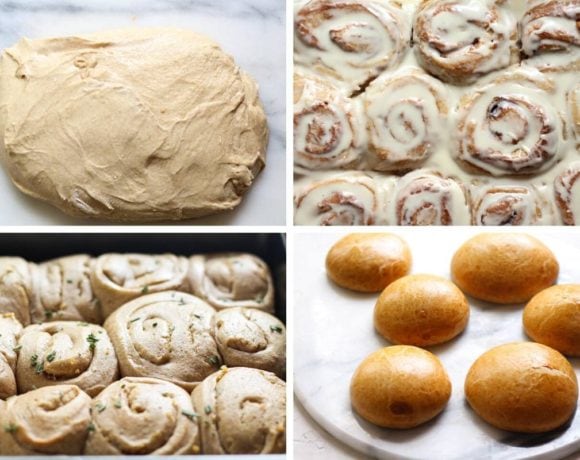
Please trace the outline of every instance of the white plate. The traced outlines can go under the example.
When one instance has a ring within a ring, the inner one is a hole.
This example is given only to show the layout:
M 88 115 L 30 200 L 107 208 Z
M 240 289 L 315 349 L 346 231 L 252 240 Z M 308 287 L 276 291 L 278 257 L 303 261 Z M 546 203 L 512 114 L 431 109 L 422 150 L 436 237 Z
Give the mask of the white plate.
M 261 98 L 267 113 L 270 130 L 270 141 L 267 156 L 267 165 L 245 197 L 241 205 L 234 211 L 204 218 L 186 221 L 181 224 L 226 225 L 283 225 L 285 221 L 285 36 L 285 2 L 268 0 L 235 1 L 217 0 L 21 0 L 17 2 L 0 2 L 0 49 L 11 46 L 22 37 L 41 38 L 99 31 L 105 29 L 128 27 L 169 26 L 190 29 L 210 36 L 235 58 L 238 64 L 258 81 Z M 0 169 L 0 225 L 91 225 L 100 223 L 89 220 L 69 217 L 50 205 L 25 196 L 15 188 L 4 170 Z
M 378 294 L 359 294 L 339 288 L 327 279 L 324 264 L 327 251 L 346 232 L 327 231 L 316 234 L 299 233 L 295 235 L 294 311 L 295 319 L 295 392 L 311 416 L 336 438 L 365 454 L 381 458 L 440 460 L 481 460 L 556 459 L 580 450 L 580 408 L 569 426 L 551 433 L 535 435 L 516 434 L 495 429 L 479 418 L 469 407 L 464 399 L 463 386 L 468 369 L 477 357 L 487 350 L 499 344 L 526 340 L 521 321 L 522 306 L 498 306 L 470 299 L 471 314 L 467 330 L 452 342 L 428 349 L 440 357 L 452 380 L 453 392 L 447 408 L 439 417 L 417 428 L 403 431 L 385 429 L 372 425 L 352 412 L 349 397 L 349 386 L 352 374 L 362 359 L 375 350 L 390 344 L 373 329 L 373 310 Z M 462 242 L 482 230 L 475 228 L 432 228 L 389 229 L 401 236 L 410 244 L 413 256 L 413 273 L 429 273 L 449 277 L 449 268 L 452 255 Z M 559 283 L 580 282 L 580 236 L 567 229 L 526 229 L 527 233 L 535 235 L 551 248 L 560 262 Z M 580 359 L 571 361 L 580 379 Z

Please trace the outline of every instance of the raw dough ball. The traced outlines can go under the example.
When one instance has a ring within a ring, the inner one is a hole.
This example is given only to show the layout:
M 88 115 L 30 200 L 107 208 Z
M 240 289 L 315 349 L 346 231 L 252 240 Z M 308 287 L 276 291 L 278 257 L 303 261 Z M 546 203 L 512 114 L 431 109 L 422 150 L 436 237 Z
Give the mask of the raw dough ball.
M 428 351 L 412 346 L 391 346 L 379 350 L 371 354 L 359 365 L 352 378 L 350 390 L 351 401 L 354 409 L 359 415 L 370 422 L 383 427 L 401 429 L 412 428 L 431 420 L 443 410 L 451 395 L 451 383 L 447 374 L 438 358 Z
M 469 305 L 463 293 L 451 282 L 441 277 L 430 275 L 408 275 L 392 283 L 383 291 L 376 304 L 374 314 L 374 324 L 379 333 L 392 343 L 421 346 L 429 346 L 449 341 L 463 331 L 469 318 Z
M 329 277 L 336 283 L 345 288 L 362 292 L 379 292 L 392 282 L 408 273 L 411 265 L 411 255 L 407 243 L 396 235 L 385 233 L 366 233 L 360 234 L 354 233 L 346 236 L 333 245 L 326 257 L 326 269 Z
M 468 372 L 465 383 L 465 392 L 467 400 L 476 413 L 493 426 L 501 429 L 518 432 L 531 433 L 550 431 L 564 424 L 574 413 L 578 397 L 578 387 L 576 375 L 571 365 L 561 354 L 549 347 L 540 344 L 526 342 L 501 345 L 486 352 L 477 359 Z
M 533 340 L 549 346 L 569 356 L 580 357 L 580 285 L 571 285 L 556 285 L 542 291 L 534 296 L 524 309 L 523 320 L 525 331 Z
M 453 257 L 451 265 L 452 278 L 461 290 L 474 297 L 486 301 L 503 304 L 526 302 L 535 294 L 555 283 L 559 270 L 559 265 L 553 253 L 537 239 L 526 234 L 516 233 L 484 233 L 471 238 L 459 248 Z
M 210 39 L 188 31 L 166 28 L 114 30 L 90 35 L 39 40 L 24 39 L 1 54 L 0 69 L 0 150 L 13 181 L 25 193 L 48 202 L 72 215 L 114 220 L 136 221 L 190 218 L 233 209 L 264 166 L 268 132 L 265 114 L 258 98 L 257 85 Z

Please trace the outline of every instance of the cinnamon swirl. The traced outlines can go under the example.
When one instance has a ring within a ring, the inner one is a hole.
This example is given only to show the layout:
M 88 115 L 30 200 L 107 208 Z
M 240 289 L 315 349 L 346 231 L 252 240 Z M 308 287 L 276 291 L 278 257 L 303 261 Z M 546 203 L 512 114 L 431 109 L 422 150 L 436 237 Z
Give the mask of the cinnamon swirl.
M 91 427 L 90 405 L 91 401 L 90 397 L 75 385 L 56 385 L 50 387 L 40 388 L 21 395 L 9 398 L 5 403 L 0 400 L 0 455 L 45 455 L 49 454 L 76 455 L 82 454 L 86 439 Z
M 104 326 L 110 336 L 117 355 L 122 376 L 151 377 L 164 379 L 190 391 L 207 376 L 216 371 L 223 364 L 215 341 L 211 334 L 211 324 L 215 310 L 199 298 L 180 292 L 170 291 L 154 294 L 146 295 L 127 303 L 113 313 L 105 322 Z
M 409 46 L 410 23 L 398 2 L 385 0 L 311 0 L 298 10 L 295 17 L 295 62 L 341 81 L 353 92 L 384 70 L 393 66 L 400 62 Z
M 413 35 L 415 54 L 422 67 L 445 82 L 456 84 L 469 84 L 481 76 L 495 70 L 506 67 L 517 60 L 517 21 L 511 12 L 504 8 L 502 0 L 424 0 L 418 9 L 414 20 Z
M 463 98 L 460 104 L 457 134 L 457 158 L 462 166 L 472 171 L 496 176 L 529 174 L 541 172 L 553 166 L 558 160 L 561 154 L 561 145 L 562 122 L 552 102 L 555 92 L 553 81 L 532 68 L 527 70 L 516 70 L 501 77 L 491 84 L 483 86 L 474 93 Z
M 377 79 L 369 86 L 363 96 L 369 136 L 369 149 L 373 153 L 372 168 L 381 171 L 392 171 L 416 168 L 426 161 L 436 148 L 444 128 L 442 122 L 447 116 L 446 91 L 443 85 L 435 79 L 415 69 L 390 77 Z
M 563 221 L 565 225 L 580 225 L 580 160 L 569 164 L 567 168 L 556 177 L 554 184 L 556 203 Z
M 270 312 L 274 312 L 274 289 L 272 277 L 268 266 L 263 260 L 251 254 L 239 253 L 216 253 L 218 254 L 192 256 L 189 262 L 188 281 L 192 293 L 204 300 L 216 309 L 224 309 L 234 307 L 250 307 Z
M 399 181 L 394 200 L 394 210 L 395 216 L 393 220 L 398 225 L 469 225 L 470 219 L 468 204 L 463 186 L 453 179 L 445 177 L 438 173 L 424 170 L 418 170 L 406 175 Z
M 377 221 L 378 202 L 377 191 L 373 180 L 365 174 L 353 174 L 331 175 L 324 179 L 312 183 L 303 188 L 295 197 L 295 223 L 302 225 L 345 226 L 372 225 Z
M 359 122 L 360 118 L 355 102 L 343 95 L 329 83 L 317 77 L 311 77 L 295 74 L 294 79 L 294 114 L 293 118 L 294 132 L 294 160 L 296 165 L 310 169 L 326 169 L 344 167 L 352 165 L 359 160 L 362 144 Z
M 16 394 L 17 390 L 15 374 L 18 346 L 17 348 L 18 340 L 22 332 L 22 325 L 16 319 L 13 313 L 0 314 L 0 399 L 5 399 Z
M 30 324 L 30 313 L 32 294 L 32 280 L 31 269 L 32 265 L 28 264 L 25 260 L 17 257 L 0 257 L 0 314 L 5 313 L 13 313 L 18 321 L 24 325 Z
M 113 347 L 106 331 L 100 326 L 80 322 L 64 321 L 56 321 L 25 327 L 19 341 L 20 350 L 16 370 L 16 375 L 19 392 L 26 392 L 36 388 L 60 384 L 76 385 L 91 396 L 95 396 L 118 377 L 118 363 Z
M 88 455 L 183 455 L 200 453 L 198 415 L 194 410 L 190 397 L 183 389 L 169 382 L 152 378 L 137 378 L 127 377 L 108 386 L 92 403 L 92 426 L 84 453 Z

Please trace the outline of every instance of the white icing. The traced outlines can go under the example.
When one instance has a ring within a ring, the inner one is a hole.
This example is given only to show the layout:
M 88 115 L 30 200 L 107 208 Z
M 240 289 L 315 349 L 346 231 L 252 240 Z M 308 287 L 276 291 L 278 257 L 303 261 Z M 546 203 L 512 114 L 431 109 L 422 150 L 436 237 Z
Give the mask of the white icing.
M 580 161 L 578 161 L 570 164 L 567 170 L 557 177 L 554 183 L 555 192 L 566 204 L 566 206 L 571 213 L 571 217 L 575 225 L 580 225 Z

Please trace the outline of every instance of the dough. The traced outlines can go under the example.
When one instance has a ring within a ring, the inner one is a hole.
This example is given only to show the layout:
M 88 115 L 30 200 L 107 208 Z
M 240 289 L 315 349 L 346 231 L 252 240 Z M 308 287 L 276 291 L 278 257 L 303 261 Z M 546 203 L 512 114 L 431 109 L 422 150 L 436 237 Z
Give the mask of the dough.
M 209 38 L 184 30 L 165 28 L 116 30 L 81 36 L 38 40 L 24 39 L 2 53 L 0 64 L 0 150 L 13 181 L 22 192 L 51 203 L 70 215 L 122 221 L 146 221 L 190 218 L 233 209 L 264 166 L 268 132 L 264 111 L 258 98 L 257 85 Z

